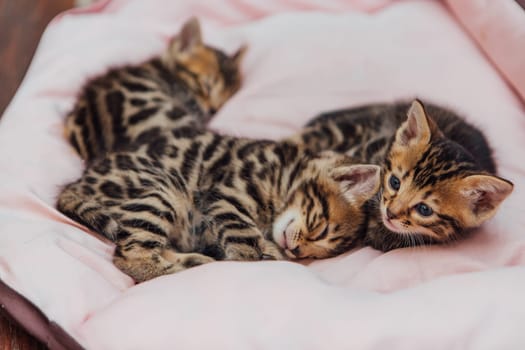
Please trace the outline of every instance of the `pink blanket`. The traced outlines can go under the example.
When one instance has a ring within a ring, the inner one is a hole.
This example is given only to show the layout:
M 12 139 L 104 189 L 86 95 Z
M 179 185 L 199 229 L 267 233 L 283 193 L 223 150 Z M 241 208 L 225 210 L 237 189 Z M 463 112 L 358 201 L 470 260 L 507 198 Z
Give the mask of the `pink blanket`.
M 56 18 L 46 31 L 25 80 L 0 123 L 0 301 L 6 309 L 30 331 L 58 350 L 74 343 L 90 349 L 525 349 L 525 229 L 525 165 L 522 158 L 525 147 L 525 35 L 525 12 L 512 0 L 489 1 L 477 0 L 454 1 L 324 0 L 225 0 L 218 3 L 202 0 L 100 1 L 88 9 L 70 11 Z M 200 17 L 206 42 L 231 51 L 244 42 L 250 45 L 243 68 L 246 78 L 242 89 L 218 114 L 211 125 L 217 130 L 234 135 L 274 138 L 288 136 L 318 112 L 370 102 L 415 97 L 452 107 L 485 131 L 494 148 L 501 175 L 515 182 L 515 190 L 496 216 L 469 239 L 452 246 L 393 250 L 384 254 L 369 248 L 358 249 L 336 258 L 300 264 L 294 262 L 214 263 L 136 285 L 111 264 L 112 247 L 54 210 L 54 200 L 61 186 L 81 175 L 82 162 L 62 137 L 62 120 L 83 82 L 110 66 L 142 60 L 161 51 L 167 40 L 191 14 Z M 31 312 L 34 305 L 42 314 Z

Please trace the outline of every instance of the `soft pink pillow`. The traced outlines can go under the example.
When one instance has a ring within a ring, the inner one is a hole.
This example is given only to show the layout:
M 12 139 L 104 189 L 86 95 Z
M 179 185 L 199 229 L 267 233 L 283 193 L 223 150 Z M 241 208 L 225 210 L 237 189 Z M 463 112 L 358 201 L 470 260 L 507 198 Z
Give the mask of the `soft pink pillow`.
M 525 47 L 525 10 L 515 1 L 510 0 L 506 1 L 472 0 L 466 1 L 446 0 L 447 4 L 460 22 L 507 80 L 517 91 L 524 100 L 525 98 L 525 52 L 519 48 Z
M 57 349 L 65 347 L 67 339 L 56 334 L 60 328 L 88 349 L 379 349 L 524 348 L 525 296 L 525 214 L 525 165 L 518 153 L 525 149 L 524 105 L 443 4 L 435 1 L 266 0 L 224 0 L 218 5 L 207 0 L 115 0 L 101 2 L 86 11 L 72 11 L 61 16 L 47 29 L 25 80 L 0 123 L 0 279 L 43 312 L 38 316 L 22 313 L 32 305 L 13 302 L 13 298 L 0 283 L 0 302 L 29 329 Z M 384 254 L 367 247 L 333 258 L 304 265 L 291 262 L 215 263 L 136 285 L 111 264 L 112 245 L 95 237 L 54 210 L 54 201 L 61 185 L 80 176 L 83 165 L 61 134 L 64 115 L 74 102 L 75 94 L 86 80 L 113 65 L 138 62 L 162 50 L 167 40 L 191 14 L 200 16 L 206 41 L 231 52 L 244 42 L 251 46 L 243 66 L 246 77 L 242 90 L 218 113 L 211 126 L 234 135 L 277 138 L 291 134 L 318 112 L 360 104 L 418 96 L 456 109 L 485 131 L 494 147 L 501 174 L 515 182 L 517 188 L 496 217 L 470 239 L 453 246 L 397 250 Z M 512 49 L 523 56 L 525 45 Z M 49 319 L 55 326 L 35 321 Z

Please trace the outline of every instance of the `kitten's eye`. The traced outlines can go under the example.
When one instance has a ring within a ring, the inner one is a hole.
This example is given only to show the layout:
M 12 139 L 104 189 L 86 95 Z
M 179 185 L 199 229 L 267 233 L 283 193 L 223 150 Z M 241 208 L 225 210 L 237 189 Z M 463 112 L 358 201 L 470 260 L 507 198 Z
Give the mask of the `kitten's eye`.
M 205 94 L 209 94 L 213 88 L 215 84 L 217 79 L 214 77 L 207 77 L 200 80 L 200 86 L 203 91 Z
M 392 189 L 396 191 L 399 190 L 400 186 L 400 181 L 395 175 L 391 175 L 389 179 L 389 184 Z
M 327 224 L 323 230 L 314 238 L 313 237 L 312 241 L 316 241 L 324 239 L 328 235 L 329 231 L 329 225 Z
M 430 216 L 434 213 L 433 212 L 432 208 L 431 208 L 424 203 L 420 203 L 416 205 L 415 208 L 420 215 L 426 217 Z
M 211 85 L 209 81 L 205 80 L 204 80 L 200 82 L 200 86 L 203 93 L 208 94 L 210 94 L 209 93 L 211 89 Z

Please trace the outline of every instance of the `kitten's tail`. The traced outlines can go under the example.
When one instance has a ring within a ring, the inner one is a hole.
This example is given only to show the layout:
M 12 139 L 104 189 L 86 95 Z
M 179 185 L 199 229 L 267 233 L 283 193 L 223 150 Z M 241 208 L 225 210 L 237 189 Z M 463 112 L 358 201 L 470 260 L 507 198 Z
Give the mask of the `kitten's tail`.
M 116 220 L 106 213 L 107 209 L 96 200 L 89 196 L 83 195 L 80 183 L 74 182 L 66 186 L 59 195 L 56 205 L 57 209 L 65 215 L 113 241 L 115 241 L 117 234 L 120 230 L 120 226 Z

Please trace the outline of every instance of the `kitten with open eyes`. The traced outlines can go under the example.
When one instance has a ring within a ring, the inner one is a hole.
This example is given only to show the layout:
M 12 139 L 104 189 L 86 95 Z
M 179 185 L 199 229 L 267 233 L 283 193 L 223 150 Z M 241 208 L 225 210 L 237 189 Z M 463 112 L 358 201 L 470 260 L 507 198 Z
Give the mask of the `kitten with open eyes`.
M 479 226 L 495 214 L 499 206 L 513 190 L 513 183 L 495 175 L 496 169 L 488 143 L 481 132 L 449 110 L 432 105 L 424 105 L 416 100 L 410 105 L 405 103 L 372 105 L 327 113 L 315 118 L 298 134 L 292 137 L 291 141 L 301 145 L 312 151 L 332 150 L 350 155 L 360 162 L 382 165 L 382 190 L 367 204 L 370 217 L 368 231 L 362 243 L 384 251 L 413 245 L 451 242 L 466 235 L 471 229 Z
M 197 21 L 193 20 L 185 25 L 164 55 L 137 66 L 117 68 L 93 80 L 86 85 L 73 111 L 66 119 L 66 133 L 70 142 L 87 162 L 82 178 L 65 186 L 57 198 L 57 208 L 64 214 L 112 240 L 116 245 L 113 260 L 116 266 L 139 282 L 216 260 L 250 260 L 296 258 L 325 258 L 339 254 L 351 248 L 364 235 L 367 218 L 363 205 L 379 190 L 379 166 L 358 164 L 350 157 L 332 152 L 311 153 L 291 143 L 243 139 L 220 135 L 205 129 L 205 124 L 210 114 L 224 103 L 240 87 L 239 53 L 230 58 L 202 43 Z

